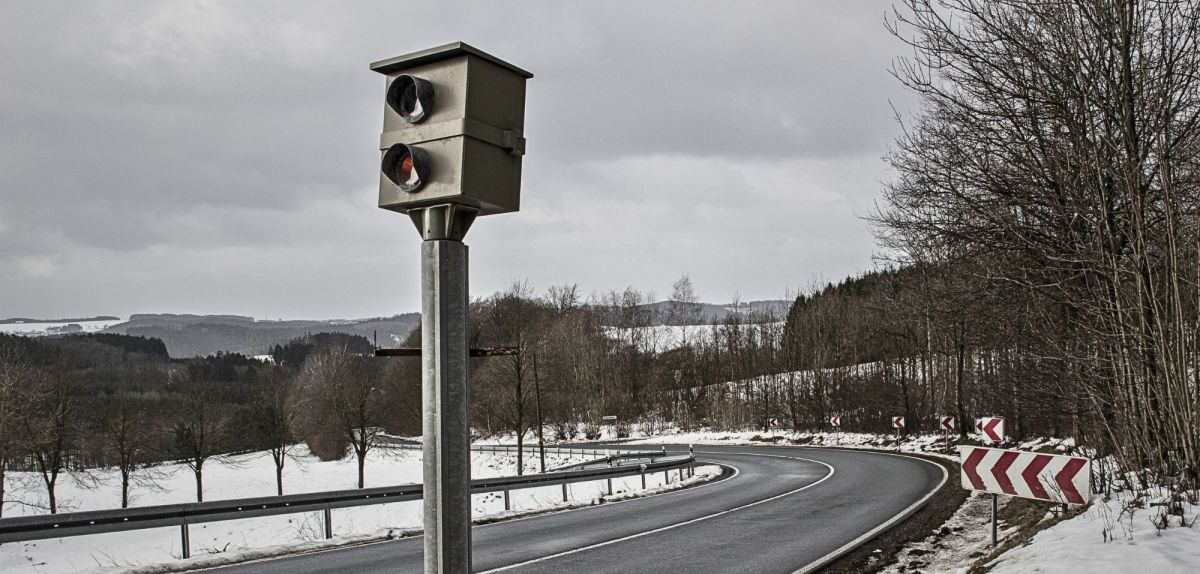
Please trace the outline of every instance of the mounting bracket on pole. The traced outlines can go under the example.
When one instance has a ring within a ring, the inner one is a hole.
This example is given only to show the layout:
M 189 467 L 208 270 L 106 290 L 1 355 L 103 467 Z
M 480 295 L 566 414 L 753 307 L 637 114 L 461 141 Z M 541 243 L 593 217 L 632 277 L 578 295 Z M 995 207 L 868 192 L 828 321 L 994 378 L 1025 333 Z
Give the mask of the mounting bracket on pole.
M 424 241 L 439 240 L 462 241 L 464 237 L 479 213 L 478 209 L 458 204 L 449 203 L 432 206 L 410 209 L 407 213 Z
M 519 347 L 511 346 L 507 347 L 473 348 L 469 350 L 469 357 L 485 357 L 515 355 L 519 354 Z M 374 356 L 379 357 L 420 357 L 422 354 L 422 348 L 380 348 L 374 350 Z

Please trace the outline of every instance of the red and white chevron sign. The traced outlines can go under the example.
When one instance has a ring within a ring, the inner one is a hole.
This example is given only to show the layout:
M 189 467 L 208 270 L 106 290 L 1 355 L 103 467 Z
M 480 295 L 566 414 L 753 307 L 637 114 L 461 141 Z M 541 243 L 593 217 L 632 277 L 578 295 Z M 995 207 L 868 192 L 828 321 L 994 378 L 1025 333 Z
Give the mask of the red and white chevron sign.
M 829 419 L 829 421 L 831 426 L 836 427 L 840 427 L 841 425 L 841 417 L 839 416 L 834 416 Z
M 993 444 L 1003 442 L 1005 434 L 1004 417 L 985 417 L 976 420 L 976 430 L 983 435 L 984 441 Z
M 892 426 L 897 429 L 901 429 L 905 427 L 905 417 L 900 416 L 898 417 L 892 417 Z
M 954 416 L 941 416 L 940 419 L 940 427 L 944 430 L 949 431 L 953 431 L 955 428 L 955 422 L 956 420 Z
M 1054 455 L 984 447 L 960 446 L 961 474 L 961 484 L 964 489 L 1070 504 L 1085 504 L 1090 493 L 1090 472 L 1087 458 L 1061 455 Z

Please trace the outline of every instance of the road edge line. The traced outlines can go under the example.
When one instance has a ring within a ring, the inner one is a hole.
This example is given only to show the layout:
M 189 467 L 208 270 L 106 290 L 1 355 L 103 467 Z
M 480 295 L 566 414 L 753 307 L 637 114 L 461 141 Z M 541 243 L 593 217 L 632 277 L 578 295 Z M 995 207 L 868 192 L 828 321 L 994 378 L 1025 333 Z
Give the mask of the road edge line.
M 943 488 L 949 480 L 949 471 L 941 464 L 920 457 L 888 452 L 875 451 L 867 449 L 839 449 L 835 447 L 820 447 L 830 450 L 840 450 L 852 452 L 867 452 L 916 460 L 935 466 L 942 471 L 943 476 L 939 484 L 923 497 L 887 521 L 879 525 L 855 539 L 801 568 L 791 574 L 808 574 L 826 566 L 849 553 L 908 518 L 919 510 Z
M 829 479 L 836 473 L 836 469 L 831 465 L 822 461 L 791 456 L 759 453 L 736 453 L 741 455 L 786 458 L 819 464 L 829 469 L 829 473 L 820 479 L 802 487 L 767 498 L 704 516 L 622 537 L 508 565 L 475 573 L 476 574 L 490 574 L 509 570 L 553 559 L 626 541 L 692 524 L 741 510 L 769 502 L 798 493 L 818 485 Z

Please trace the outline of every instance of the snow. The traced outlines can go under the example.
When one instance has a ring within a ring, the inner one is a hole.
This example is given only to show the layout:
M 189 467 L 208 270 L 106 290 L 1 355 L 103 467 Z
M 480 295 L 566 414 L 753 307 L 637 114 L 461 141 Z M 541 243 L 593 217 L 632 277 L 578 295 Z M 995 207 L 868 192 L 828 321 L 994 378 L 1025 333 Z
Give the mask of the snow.
M 703 341 L 711 341 L 718 326 L 714 325 L 687 325 L 683 326 L 656 325 L 652 326 L 627 328 L 611 327 L 605 327 L 604 333 L 610 338 L 620 341 L 636 341 L 639 350 L 643 352 L 665 352 L 682 347 L 685 343 L 694 344 Z
M 98 332 L 123 322 L 120 318 L 110 320 L 42 323 L 38 322 L 8 323 L 0 324 L 0 333 L 16 334 L 26 336 L 42 336 L 55 335 L 73 332 L 82 332 L 91 333 Z M 72 326 L 78 325 L 78 331 Z
M 1171 527 L 1159 530 L 1154 523 L 1163 516 L 1163 506 L 1150 506 L 1164 502 L 1164 495 L 1135 497 L 1129 492 L 1118 492 L 1112 501 L 1094 500 L 1084 513 L 1058 523 L 1035 535 L 1032 540 L 989 561 L 993 574 L 1024 574 L 1034 572 L 1074 574 L 1153 572 L 1157 574 L 1192 573 L 1200 571 L 1200 506 L 1183 502 L 1183 517 L 1170 516 Z M 883 573 L 966 574 L 973 564 L 991 553 L 991 496 L 974 492 L 947 522 L 923 539 L 908 544 L 895 556 L 896 563 L 884 569 Z M 862 433 L 795 433 L 780 430 L 764 433 L 760 431 L 677 433 L 631 441 L 638 444 L 758 445 L 802 443 L 806 446 L 895 450 L 894 436 Z M 957 459 L 956 454 L 946 454 L 944 437 L 932 434 L 909 437 L 898 450 Z M 1026 451 L 1046 449 L 1064 454 L 1089 453 L 1078 447 L 1073 439 L 1038 437 L 1008 447 Z M 1017 533 L 1017 528 L 1000 523 L 999 536 L 1001 541 Z M 1010 498 L 1001 496 L 998 505 L 1003 508 Z
M 883 574 L 897 574 L 911 572 L 955 574 L 964 573 L 975 560 L 986 555 L 991 547 L 991 497 L 983 493 L 973 493 L 961 507 L 942 525 L 923 540 L 907 544 L 896 556 L 897 562 L 882 570 Z M 1001 539 L 1014 533 L 1017 529 L 1000 526 L 999 535 Z M 1001 509 L 1008 500 L 1001 498 L 999 504 Z
M 746 445 L 769 446 L 773 444 L 784 446 L 799 446 L 886 450 L 925 454 L 955 460 L 959 457 L 948 449 L 945 436 L 940 434 L 909 435 L 897 448 L 893 434 L 856 433 L 796 432 L 776 429 L 767 432 L 757 431 L 709 431 L 679 432 L 625 441 L 625 444 L 680 444 L 703 445 Z
M 334 541 L 324 541 L 321 514 L 313 512 L 191 525 L 192 563 L 213 565 L 303 550 L 367 542 L 416 533 L 423 517 L 421 500 L 333 510 Z M 178 566 L 181 553 L 178 526 L 153 529 L 4 544 L 0 546 L 0 571 L 9 574 L 45 574 L 96 571 L 126 571 L 137 566 L 139 572 L 166 572 Z M 208 462 L 204 475 L 206 500 L 267 496 L 275 494 L 274 466 L 268 453 L 258 452 Z M 604 480 L 569 485 L 570 503 L 564 505 L 559 485 L 511 491 L 511 511 L 505 512 L 502 492 L 474 495 L 473 510 L 477 520 L 599 503 L 607 492 Z M 354 457 L 322 463 L 300 445 L 285 468 L 284 485 L 286 494 L 355 488 L 357 477 Z M 119 481 L 113 469 L 101 469 L 77 480 L 62 479 L 58 489 L 61 511 L 94 510 L 119 506 Z M 366 486 L 421 482 L 420 450 L 379 448 L 367 456 Z M 194 477 L 183 465 L 164 465 L 156 470 L 162 475 L 156 488 L 134 487 L 132 495 L 134 507 L 194 501 Z M 45 498 L 33 473 L 11 473 L 6 495 L 15 501 L 5 503 L 5 517 L 43 512 L 29 506 L 45 506 Z M 473 477 L 483 478 L 516 474 L 515 454 L 473 451 Z M 596 453 L 578 449 L 562 453 L 547 447 L 547 468 L 590 460 Z M 640 486 L 640 476 L 613 479 L 614 501 Z M 662 489 L 664 483 L 662 472 L 646 474 L 648 489 Z M 706 480 L 720 471 L 698 467 L 696 480 Z M 525 456 L 526 472 L 536 472 L 537 456 Z
M 1109 501 L 1097 501 L 1083 514 L 1055 525 L 1037 534 L 1030 543 L 1007 552 L 994 562 L 993 574 L 1020 574 L 1032 572 L 1051 572 L 1065 574 L 1089 574 L 1097 572 L 1152 572 L 1156 574 L 1189 573 L 1200 571 L 1200 529 L 1196 525 L 1200 507 L 1184 502 L 1183 517 L 1172 517 L 1172 527 L 1160 530 L 1152 522 L 1162 512 L 1161 507 L 1147 508 L 1142 504 L 1122 514 L 1131 497 L 1127 494 Z

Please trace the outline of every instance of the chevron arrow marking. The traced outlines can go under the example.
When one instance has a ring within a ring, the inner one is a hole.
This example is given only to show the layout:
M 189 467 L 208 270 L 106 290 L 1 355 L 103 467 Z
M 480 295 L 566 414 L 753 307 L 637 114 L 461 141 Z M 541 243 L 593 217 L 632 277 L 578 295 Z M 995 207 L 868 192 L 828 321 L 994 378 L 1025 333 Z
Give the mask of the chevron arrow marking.
M 1042 485 L 1039 475 L 1042 471 L 1054 458 L 1048 455 L 1037 455 L 1026 467 L 1021 475 L 1034 497 L 1041 499 L 1051 499 Z
M 982 478 L 978 473 L 977 468 L 979 464 L 987 454 L 987 449 L 973 449 L 971 452 L 961 464 L 962 471 L 971 484 L 971 489 L 978 490 L 986 490 L 985 484 Z
M 961 470 L 961 486 L 966 489 L 1053 502 L 1065 502 L 1071 504 L 1085 504 L 1090 493 L 1090 475 L 1087 470 L 1088 459 L 1074 456 L 1034 453 L 1012 450 L 970 446 L 961 446 L 960 450 Z
M 983 434 L 992 442 L 1001 442 L 1004 438 L 999 434 L 1001 433 L 996 431 L 996 427 L 1003 424 L 1003 419 L 999 417 L 995 417 L 988 419 L 984 419 L 988 421 L 983 426 Z
M 1008 476 L 1008 471 L 1017 458 L 1019 453 L 1015 451 L 1003 451 L 1001 455 L 991 469 L 991 474 L 995 478 L 1003 493 L 1015 496 L 1016 492 Z
M 1074 477 L 1086 463 L 1086 459 L 1076 458 L 1071 458 L 1058 474 L 1055 475 L 1054 480 L 1061 490 L 1063 495 L 1068 503 L 1075 504 L 1084 504 L 1084 499 L 1074 485 Z

